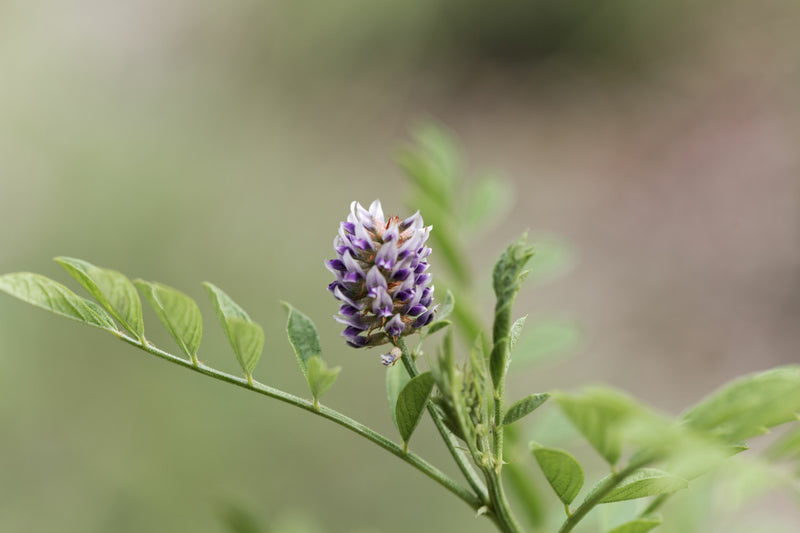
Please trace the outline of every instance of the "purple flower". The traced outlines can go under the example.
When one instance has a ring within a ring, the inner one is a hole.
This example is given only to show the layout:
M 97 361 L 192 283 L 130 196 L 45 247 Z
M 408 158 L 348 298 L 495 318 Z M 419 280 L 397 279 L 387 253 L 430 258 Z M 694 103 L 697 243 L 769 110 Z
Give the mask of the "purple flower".
M 337 278 L 327 287 L 341 303 L 340 312 L 333 318 L 346 326 L 343 335 L 350 346 L 359 347 L 380 345 L 412 333 L 431 322 L 437 307 L 432 305 L 433 288 L 430 284 L 432 277 L 427 271 L 428 267 L 427 258 L 432 251 L 425 245 L 432 227 L 425 227 L 419 212 L 403 220 L 398 217 L 385 218 L 380 201 L 376 199 L 367 210 L 357 202 L 351 203 L 351 212 L 345 221 L 341 223 L 334 244 L 337 258 L 326 261 L 326 266 Z

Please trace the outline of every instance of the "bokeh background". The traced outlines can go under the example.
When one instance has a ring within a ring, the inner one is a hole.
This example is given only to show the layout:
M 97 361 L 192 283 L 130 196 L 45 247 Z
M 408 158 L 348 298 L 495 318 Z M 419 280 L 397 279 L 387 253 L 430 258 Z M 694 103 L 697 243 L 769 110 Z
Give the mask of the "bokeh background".
M 675 414 L 717 385 L 740 374 L 798 360 L 800 341 L 800 190 L 798 186 L 800 5 L 789 0 L 706 2 L 448 0 L 389 2 L 142 0 L 136 2 L 4 0 L 0 13 L 0 273 L 30 269 L 70 283 L 51 257 L 66 254 L 175 286 L 199 300 L 206 322 L 201 358 L 218 368 L 237 371 L 199 282 L 209 279 L 229 292 L 266 329 L 267 345 L 256 378 L 305 395 L 304 384 L 283 332 L 282 300 L 290 300 L 318 323 L 327 361 L 345 368 L 325 402 L 392 435 L 378 353 L 346 350 L 331 319 L 337 307 L 325 289 L 330 274 L 321 266 L 350 201 L 381 198 L 388 212 L 406 213 L 407 184 L 392 159 L 416 122 L 434 118 L 457 135 L 467 162 L 466 181 L 488 170 L 506 177 L 514 191 L 502 222 L 474 239 L 472 270 L 490 304 L 488 269 L 503 246 L 527 228 L 536 239 L 569 243 L 570 270 L 523 290 L 517 309 L 536 318 L 570 319 L 581 325 L 582 343 L 558 356 L 516 369 L 509 388 L 512 395 L 599 382 L 621 387 L 656 407 Z M 163 363 L 115 340 L 2 296 L 0 305 L 0 532 L 226 531 L 223 516 L 241 508 L 281 532 L 489 531 L 462 504 L 383 451 L 322 420 Z M 774 496 L 754 504 L 789 531 L 796 531 L 800 515 L 791 502 Z M 426 421 L 412 447 L 447 469 L 446 454 Z M 167 347 L 171 342 L 150 313 L 148 336 Z

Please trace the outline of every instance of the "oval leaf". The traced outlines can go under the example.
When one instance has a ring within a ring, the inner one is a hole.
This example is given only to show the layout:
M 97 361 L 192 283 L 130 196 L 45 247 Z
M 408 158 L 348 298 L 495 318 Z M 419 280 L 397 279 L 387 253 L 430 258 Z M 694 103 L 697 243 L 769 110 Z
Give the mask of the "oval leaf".
M 425 372 L 411 379 L 402 389 L 398 397 L 395 409 L 397 424 L 402 440 L 407 443 L 421 419 L 425 409 L 433 387 L 434 380 L 430 372 Z
M 637 412 L 638 408 L 634 402 L 623 394 L 611 389 L 591 389 L 580 395 L 557 394 L 555 398 L 561 409 L 567 416 L 573 424 L 602 456 L 613 466 L 618 461 L 622 450 L 622 424 L 633 414 Z
M 397 400 L 402 390 L 411 379 L 403 364 L 395 364 L 387 368 L 386 375 L 386 384 L 388 400 L 392 419 L 399 432 L 399 426 L 397 422 L 396 411 Z
M 307 362 L 306 376 L 313 397 L 315 401 L 321 397 L 333 384 L 337 378 L 342 367 L 336 367 L 330 370 L 323 360 L 317 356 L 313 356 Z
M 177 290 L 156 282 L 148 282 L 137 278 L 134 282 L 156 314 L 180 347 L 182 351 L 194 361 L 202 338 L 202 316 L 196 303 L 192 298 Z
M 103 308 L 119 321 L 124 328 L 137 338 L 143 338 L 144 332 L 141 303 L 136 289 L 131 281 L 121 273 L 113 270 L 98 267 L 88 262 L 79 259 L 67 257 L 58 257 L 54 259 L 93 296 Z
M 230 338 L 230 342 L 236 357 L 245 373 L 249 376 L 251 376 L 260 358 L 263 349 L 264 339 L 264 333 L 262 328 L 258 324 L 238 318 L 231 318 L 227 320 L 227 326 Z
M 503 425 L 508 425 L 522 418 L 540 406 L 550 397 L 550 393 L 539 393 L 530 395 L 518 401 L 511 406 L 506 413 L 503 420 Z
M 100 308 L 94 303 L 75 294 L 69 289 L 59 283 L 39 274 L 23 272 L 0 275 L 0 290 L 23 301 L 62 316 L 102 329 L 116 332 L 117 328 L 112 319 Z
M 659 516 L 653 516 L 651 517 L 645 517 L 633 520 L 616 527 L 607 533 L 646 533 L 653 529 L 662 523 L 662 518 Z
M 209 282 L 203 282 L 205 287 L 215 309 L 221 324 L 228 338 L 238 362 L 250 380 L 254 369 L 260 357 L 264 341 L 264 334 L 262 328 L 250 319 L 249 315 L 222 290 Z
M 688 426 L 694 429 L 711 432 L 729 442 L 740 441 L 764 433 L 768 428 L 797 419 L 797 414 L 800 410 L 800 366 L 787 366 L 740 378 L 716 391 L 685 414 L 684 419 Z
M 546 478 L 556 494 L 565 505 L 569 505 L 574 499 L 582 488 L 584 481 L 584 474 L 580 463 L 569 453 L 559 449 L 543 447 L 532 441 L 531 446 L 532 452 Z
M 307 363 L 312 358 L 321 356 L 321 348 L 318 333 L 314 324 L 307 316 L 286 302 L 281 302 L 288 314 L 286 328 L 287 335 L 296 357 L 301 370 L 308 379 Z
M 688 487 L 688 482 L 684 479 L 674 475 L 657 469 L 645 468 L 635 472 L 604 497 L 599 503 L 608 503 L 641 498 L 661 494 L 674 492 Z
M 227 318 L 239 318 L 248 321 L 252 321 L 247 313 L 237 304 L 221 289 L 209 282 L 204 282 L 203 285 L 205 287 L 215 309 L 220 319 Z

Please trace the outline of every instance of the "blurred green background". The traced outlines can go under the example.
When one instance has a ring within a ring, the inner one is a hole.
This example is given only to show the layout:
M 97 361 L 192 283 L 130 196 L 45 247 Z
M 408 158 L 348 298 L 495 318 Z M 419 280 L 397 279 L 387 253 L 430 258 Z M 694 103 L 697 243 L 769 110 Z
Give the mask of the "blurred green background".
M 800 339 L 800 190 L 798 186 L 798 28 L 800 8 L 795 1 L 534 1 L 280 2 L 143 1 L 134 2 L 6 0 L 0 11 L 0 273 L 30 269 L 69 283 L 51 257 L 67 254 L 182 289 L 200 302 L 207 324 L 200 359 L 235 373 L 236 366 L 199 283 L 208 279 L 222 287 L 265 327 L 267 346 L 256 375 L 259 380 L 305 395 L 305 387 L 284 335 L 280 300 L 289 300 L 317 321 L 328 361 L 345 368 L 325 402 L 387 434 L 395 434 L 384 398 L 384 373 L 375 352 L 347 350 L 331 317 L 336 310 L 322 261 L 332 255 L 331 241 L 352 200 L 381 199 L 387 212 L 405 213 L 406 183 L 391 159 L 417 120 L 433 116 L 458 134 L 473 173 L 491 169 L 509 176 L 514 199 L 503 222 L 475 239 L 473 270 L 489 303 L 488 269 L 499 251 L 528 227 L 535 241 L 557 235 L 572 244 L 576 260 L 570 274 L 523 290 L 517 309 L 534 317 L 573 317 L 584 330 L 583 348 L 566 357 L 517 368 L 509 386 L 511 396 L 601 381 L 622 387 L 661 409 L 676 413 L 722 382 L 742 373 L 798 360 Z M 233 507 L 248 509 L 279 532 L 489 531 L 461 503 L 385 452 L 322 420 L 163 363 L 108 337 L 2 296 L 0 311 L 0 532 L 225 531 L 221 517 Z M 424 422 L 411 447 L 452 473 L 431 427 Z M 800 524 L 798 510 L 781 498 L 757 504 L 784 525 Z M 172 342 L 149 313 L 148 337 L 167 347 Z

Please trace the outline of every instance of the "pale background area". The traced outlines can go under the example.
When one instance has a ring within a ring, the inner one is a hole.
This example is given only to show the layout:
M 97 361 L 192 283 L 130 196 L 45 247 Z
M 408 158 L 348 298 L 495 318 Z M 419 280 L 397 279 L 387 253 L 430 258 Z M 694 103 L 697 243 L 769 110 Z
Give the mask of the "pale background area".
M 207 279 L 221 286 L 264 326 L 268 342 L 256 378 L 305 395 L 306 391 L 283 331 L 281 300 L 290 300 L 318 323 L 327 361 L 345 368 L 325 402 L 393 436 L 377 352 L 347 350 L 332 319 L 337 306 L 325 289 L 330 277 L 322 263 L 351 200 L 381 199 L 388 213 L 406 214 L 406 184 L 391 158 L 417 119 L 433 116 L 458 135 L 472 171 L 495 170 L 509 177 L 516 192 L 507 219 L 474 242 L 474 270 L 490 303 L 488 268 L 503 246 L 529 228 L 533 237 L 559 235 L 575 248 L 576 265 L 567 275 L 522 291 L 517 314 L 575 318 L 585 332 L 584 346 L 571 357 L 521 369 L 510 379 L 511 396 L 602 381 L 621 387 L 655 407 L 676 413 L 719 384 L 743 373 L 797 361 L 800 344 L 800 192 L 798 185 L 798 55 L 800 11 L 796 2 L 611 2 L 603 9 L 578 0 L 549 10 L 536 1 L 516 15 L 509 0 L 488 11 L 477 2 L 305 2 L 111 1 L 0 1 L 0 272 L 31 270 L 71 283 L 50 258 L 67 254 L 180 288 L 199 301 L 206 324 L 201 360 L 234 373 L 237 369 L 199 283 Z M 318 523 L 323 532 L 490 531 L 490 524 L 475 520 L 460 502 L 373 445 L 310 415 L 163 363 L 107 336 L 1 296 L 0 309 L 0 531 L 63 532 L 224 531 L 216 512 L 229 501 L 238 501 L 265 519 Z M 411 446 L 450 472 L 445 452 L 426 421 Z M 799 510 L 779 500 L 774 513 L 786 523 L 800 524 Z M 153 314 L 147 314 L 148 337 L 173 349 Z

